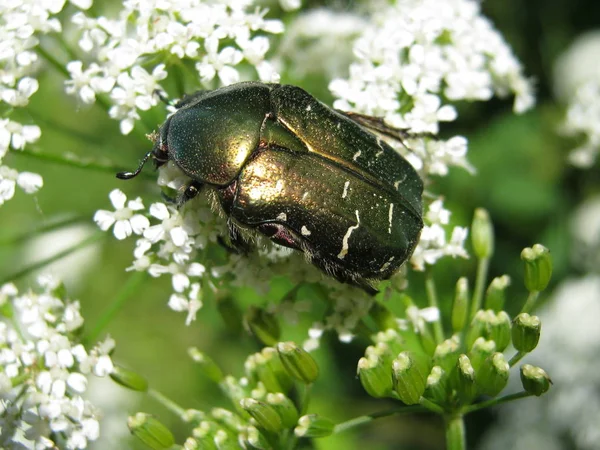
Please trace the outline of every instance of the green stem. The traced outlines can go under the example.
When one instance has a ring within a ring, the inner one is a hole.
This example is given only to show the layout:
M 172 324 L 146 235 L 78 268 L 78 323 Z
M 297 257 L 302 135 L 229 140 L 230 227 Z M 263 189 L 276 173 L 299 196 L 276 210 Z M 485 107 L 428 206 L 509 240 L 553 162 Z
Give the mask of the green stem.
M 476 280 L 473 296 L 470 315 L 469 322 L 473 320 L 477 312 L 481 307 L 486 283 L 489 265 L 489 258 L 482 258 L 478 260 Z
M 88 160 L 88 161 L 65 157 L 61 155 L 56 155 L 33 151 L 26 149 L 16 152 L 12 152 L 13 155 L 22 155 L 40 160 L 65 166 L 108 173 L 113 175 L 122 170 L 124 168 L 115 166 L 111 164 L 105 164 Z M 143 172 L 139 175 L 149 178 L 154 178 L 157 176 L 148 172 Z
M 482 402 L 471 405 L 463 409 L 463 413 L 466 414 L 482 409 L 516 400 L 523 398 L 533 395 L 527 392 L 523 391 L 518 393 L 512 394 L 497 398 L 495 398 Z
M 185 421 L 186 410 L 170 399 L 161 393 L 154 389 L 149 389 L 148 392 L 149 395 L 175 414 Z
M 526 354 L 527 353 L 523 352 L 518 351 L 510 360 L 509 362 L 509 366 L 512 367 L 523 358 Z
M 70 78 L 70 74 L 66 68 L 66 65 L 62 64 L 55 58 L 53 54 L 47 51 L 39 44 L 36 49 L 38 53 L 60 73 L 66 77 L 66 78 Z
M 309 385 L 302 384 L 302 391 L 298 409 L 300 413 L 300 416 L 305 415 L 308 409 L 309 404 L 312 385 L 313 384 L 307 384 Z
M 466 450 L 466 439 L 463 415 L 459 413 L 455 413 L 444 417 L 446 434 L 446 450 Z
M 31 238 L 44 233 L 72 225 L 73 224 L 82 222 L 89 223 L 89 216 L 71 216 L 55 221 L 53 221 L 20 233 L 16 233 L 12 236 L 10 236 L 0 239 L 0 246 L 14 245 L 28 240 Z
M 89 344 L 96 341 L 102 332 L 111 321 L 118 313 L 122 309 L 126 302 L 146 279 L 146 272 L 139 272 L 135 271 L 130 277 L 126 283 L 122 287 L 90 332 L 85 335 L 84 342 Z
M 413 413 L 426 412 L 427 409 L 419 405 L 414 405 L 410 406 L 406 406 L 398 407 L 359 417 L 337 424 L 334 428 L 333 435 L 370 422 L 378 418 L 385 417 L 397 414 L 409 414 Z
M 419 400 L 420 405 L 421 405 L 426 408 L 430 411 L 439 414 L 443 414 L 446 412 L 442 407 L 430 400 L 422 396 Z
M 528 296 L 527 300 L 523 307 L 521 311 L 521 313 L 529 313 L 533 308 L 539 296 L 540 292 L 538 291 L 531 291 Z
M 429 302 L 429 306 L 437 308 L 439 312 L 439 307 L 437 293 L 435 283 L 432 276 L 431 271 L 428 271 L 426 275 L 425 286 L 428 299 Z M 433 322 L 433 329 L 436 343 L 441 343 L 444 339 L 444 333 L 440 314 L 439 318 Z
M 74 245 L 52 256 L 34 263 L 29 266 L 22 269 L 1 279 L 0 280 L 0 286 L 8 282 L 16 280 L 29 274 L 41 268 L 73 253 L 94 243 L 105 237 L 107 233 L 96 233 L 77 244 Z

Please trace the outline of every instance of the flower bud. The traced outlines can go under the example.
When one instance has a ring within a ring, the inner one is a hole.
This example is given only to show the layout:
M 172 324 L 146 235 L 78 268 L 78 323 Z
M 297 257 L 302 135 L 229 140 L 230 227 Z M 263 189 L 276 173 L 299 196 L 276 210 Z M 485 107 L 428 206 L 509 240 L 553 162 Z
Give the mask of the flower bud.
M 111 379 L 122 386 L 132 390 L 142 392 L 146 392 L 148 388 L 148 384 L 146 379 L 137 373 L 133 371 L 123 368 L 119 366 L 115 365 L 113 371 L 109 375 Z
M 475 382 L 475 372 L 467 355 L 463 354 L 459 356 L 456 368 L 457 369 L 454 373 L 454 382 L 458 397 L 463 404 L 468 404 L 474 399 L 477 393 L 477 388 Z
M 477 208 L 475 211 L 471 229 L 471 239 L 474 252 L 479 259 L 488 259 L 492 256 L 494 249 L 494 236 L 493 227 L 488 212 L 482 208 Z
M 221 429 L 215 422 L 209 421 L 204 420 L 199 423 L 197 427 L 192 430 L 192 436 L 194 440 L 198 443 L 198 448 L 203 449 L 208 449 L 212 450 L 217 448 L 214 441 L 217 432 Z
M 486 359 L 476 373 L 476 381 L 480 391 L 482 393 L 493 397 L 499 394 L 506 386 L 508 382 L 510 365 L 506 361 L 502 353 L 497 352 Z
M 214 443 L 217 449 L 218 450 L 239 450 L 239 444 L 236 436 L 226 432 L 225 430 L 220 429 L 216 431 L 214 438 Z
M 316 414 L 303 415 L 298 421 L 298 425 L 294 431 L 296 436 L 300 437 L 313 438 L 325 437 L 331 435 L 334 429 L 334 423 L 329 419 Z
M 525 267 L 524 280 L 527 290 L 531 292 L 544 290 L 547 286 L 550 280 L 552 273 L 552 262 L 549 250 L 545 247 L 539 244 L 535 244 L 532 248 L 525 248 L 521 254 L 521 258 L 525 263 Z
M 317 364 L 311 355 L 293 342 L 282 342 L 277 344 L 277 350 L 283 366 L 290 376 L 297 380 L 307 384 L 314 382 L 318 376 L 319 372 Z
M 240 406 L 252 416 L 256 421 L 259 427 L 263 428 L 268 431 L 275 433 L 282 431 L 283 427 L 281 418 L 275 409 L 270 405 L 264 402 L 251 398 L 245 398 L 240 401 Z
M 461 332 L 466 324 L 468 311 L 469 295 L 469 287 L 467 277 L 462 277 L 457 281 L 454 300 L 451 314 L 452 328 L 455 333 Z
M 525 391 L 536 396 L 540 396 L 546 392 L 550 388 L 551 381 L 546 372 L 543 369 L 527 364 L 521 366 L 520 374 L 523 387 Z
M 225 429 L 229 431 L 234 432 L 244 425 L 244 423 L 240 415 L 236 414 L 231 411 L 224 408 L 218 407 L 214 407 L 210 412 L 210 414 L 219 427 Z M 241 400 L 237 403 L 240 404 Z
M 268 450 L 272 448 L 272 447 L 264 435 L 255 427 L 249 426 L 244 433 L 245 437 L 244 441 L 248 443 L 253 449 L 264 450 Z
M 377 398 L 388 397 L 391 393 L 393 389 L 393 382 L 391 366 L 378 356 L 375 355 L 369 358 L 365 357 L 360 358 L 357 369 L 357 373 L 364 389 L 371 396 Z
M 424 396 L 436 403 L 441 405 L 445 404 L 448 398 L 448 381 L 446 372 L 439 366 L 434 366 L 427 378 L 426 383 L 426 388 Z
M 424 393 L 431 365 L 431 360 L 426 354 L 409 351 L 405 351 L 400 353 L 392 363 L 392 369 L 395 391 L 401 401 L 408 405 L 418 404 L 421 397 Z
M 512 335 L 512 341 L 515 348 L 518 352 L 528 353 L 535 349 L 539 341 L 541 330 L 541 320 L 536 316 L 531 316 L 526 313 L 521 313 L 513 320 Z
M 266 399 L 267 403 L 274 408 L 280 417 L 282 422 L 283 428 L 288 429 L 294 427 L 297 423 L 299 416 L 298 410 L 292 401 L 288 397 L 281 393 L 268 393 Z
M 153 450 L 161 450 L 170 448 L 175 442 L 174 437 L 168 428 L 152 416 L 144 413 L 136 413 L 135 416 L 130 416 L 128 419 L 128 426 L 132 434 Z
M 456 335 L 439 344 L 434 351 L 433 360 L 433 364 L 439 366 L 447 373 L 452 372 L 456 365 L 460 351 L 460 339 Z
M 216 383 L 220 383 L 223 379 L 223 374 L 220 368 L 211 358 L 194 347 L 188 348 L 188 354 L 194 362 L 198 363 L 201 369 L 203 374 L 207 376 L 210 380 Z
M 251 306 L 248 310 L 245 317 L 244 322 L 247 328 L 259 341 L 268 346 L 274 346 L 279 340 L 281 332 L 278 322 L 274 314 L 268 312 L 262 308 Z
M 511 339 L 511 322 L 510 318 L 506 312 L 500 311 L 495 315 L 494 319 L 491 324 L 491 329 L 489 334 L 489 338 L 493 340 L 496 345 L 496 349 L 501 352 L 505 350 L 510 343 Z
M 505 303 L 505 293 L 506 289 L 510 284 L 510 278 L 507 274 L 499 277 L 494 278 L 490 284 L 486 292 L 485 300 L 484 304 L 486 309 L 490 309 L 496 312 L 502 311 Z
M 493 355 L 497 348 L 496 343 L 492 340 L 485 340 L 483 337 L 479 337 L 474 343 L 469 353 L 469 357 L 472 365 L 475 371 L 477 372 L 484 361 L 489 357 Z

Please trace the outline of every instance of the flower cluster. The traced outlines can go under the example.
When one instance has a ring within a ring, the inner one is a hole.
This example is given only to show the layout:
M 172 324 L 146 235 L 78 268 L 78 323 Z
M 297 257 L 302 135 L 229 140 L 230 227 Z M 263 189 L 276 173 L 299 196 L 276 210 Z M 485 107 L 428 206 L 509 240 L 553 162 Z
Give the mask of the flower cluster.
M 494 30 L 490 22 L 481 15 L 479 2 L 472 0 L 452 0 L 441 3 L 436 0 L 402 0 L 387 8 L 375 10 L 371 21 L 354 45 L 356 60 L 350 67 L 350 76 L 346 79 L 337 79 L 331 82 L 330 89 L 337 98 L 334 107 L 384 118 L 389 125 L 415 133 L 438 133 L 440 122 L 456 120 L 457 110 L 447 101 L 472 100 L 489 100 L 494 94 L 501 95 L 515 94 L 514 111 L 520 113 L 531 107 L 534 101 L 531 82 L 523 77 L 521 66 L 499 33 Z M 454 138 L 446 141 L 419 143 L 409 139 L 407 147 L 416 152 L 405 155 L 423 175 L 446 175 L 449 166 L 470 167 L 466 159 L 466 141 L 462 138 Z M 407 153 L 404 147 L 396 146 L 403 153 Z
M 147 2 L 133 0 L 124 2 L 117 18 L 91 17 L 82 12 L 73 16 L 73 23 L 80 34 L 79 47 L 87 55 L 93 55 L 91 61 L 73 60 L 66 65 L 71 77 L 66 83 L 67 92 L 76 95 L 85 103 L 94 103 L 98 94 L 109 98 L 109 115 L 120 122 L 121 133 L 128 134 L 133 130 L 136 121 L 140 119 L 140 111 L 146 111 L 157 104 L 156 90 L 162 91 L 160 84 L 168 75 L 170 62 L 181 61 L 176 71 L 195 69 L 194 80 L 199 78 L 204 87 L 214 87 L 217 82 L 226 85 L 240 81 L 242 70 L 253 67 L 261 81 L 278 81 L 278 76 L 271 64 L 264 57 L 269 48 L 269 40 L 264 34 L 281 33 L 284 27 L 280 21 L 265 19 L 266 10 L 255 7 L 252 0 L 203 2 L 199 0 Z M 192 85 L 190 89 L 197 89 L 198 85 Z
M 39 85 L 35 76 L 39 65 L 37 49 L 40 43 L 40 35 L 61 32 L 62 26 L 56 15 L 63 9 L 65 2 L 39 2 L 30 0 L 21 2 L 4 2 L 0 7 L 0 113 L 4 113 L 0 119 L 0 205 L 14 196 L 16 185 L 27 193 L 34 193 L 44 184 L 40 175 L 29 172 L 19 172 L 1 163 L 9 149 L 22 150 L 29 144 L 36 142 L 41 137 L 41 130 L 37 125 L 20 123 L 7 117 L 13 110 L 27 106 L 31 96 L 37 92 Z M 72 1 L 77 7 L 86 8 L 90 6 L 91 1 Z
M 78 303 L 64 299 L 62 286 L 49 276 L 39 278 L 40 291 L 20 293 L 12 283 L 0 287 L 0 304 L 5 315 L 0 323 L 0 395 L 1 399 L 0 444 L 2 448 L 60 448 L 74 449 L 85 448 L 88 442 L 97 439 L 99 432 L 99 411 L 84 397 L 87 387 L 88 375 L 105 376 L 114 369 L 109 354 L 115 345 L 111 338 L 89 350 L 77 341 L 83 322 Z

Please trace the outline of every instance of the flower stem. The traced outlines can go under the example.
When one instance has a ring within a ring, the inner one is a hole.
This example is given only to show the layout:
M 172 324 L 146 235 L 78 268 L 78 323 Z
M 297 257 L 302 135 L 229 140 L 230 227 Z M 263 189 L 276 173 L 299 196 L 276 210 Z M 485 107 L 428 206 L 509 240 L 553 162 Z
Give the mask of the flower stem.
M 469 320 L 469 322 L 474 318 L 478 310 L 481 308 L 487 275 L 489 266 L 489 258 L 482 258 L 478 260 L 478 263 L 476 281 L 472 301 L 471 310 Z
M 526 355 L 526 354 L 527 353 L 518 351 L 510 360 L 509 362 L 509 366 L 512 367 Z
M 471 405 L 463 409 L 463 413 L 466 414 L 482 409 L 489 407 L 494 406 L 512 401 L 533 395 L 525 391 L 517 393 L 508 395 L 501 397 L 495 398 L 482 402 Z
M 531 291 L 529 294 L 525 304 L 524 305 L 521 311 L 521 313 L 529 313 L 533 308 L 539 296 L 540 291 Z
M 59 219 L 25 231 L 0 239 L 0 246 L 14 245 L 28 240 L 31 238 L 47 232 L 62 228 L 64 228 L 77 223 L 89 223 L 89 216 L 71 216 Z
M 431 307 L 435 307 L 439 310 L 437 294 L 435 283 L 432 276 L 431 271 L 428 271 L 426 275 L 425 285 L 430 308 Z M 441 343 L 444 339 L 444 333 L 440 315 L 437 320 L 433 321 L 433 329 L 436 343 Z
M 0 285 L 10 282 L 25 276 L 41 268 L 73 253 L 106 237 L 107 233 L 95 233 L 86 239 L 52 256 L 32 264 L 31 265 L 20 270 L 1 279 L 0 280 Z
M 146 278 L 146 272 L 134 272 L 129 279 L 117 294 L 90 332 L 85 335 L 84 342 L 89 343 L 95 342 L 106 327 L 122 308 L 128 299 L 135 293 Z
M 446 439 L 446 450 L 466 450 L 466 440 L 463 414 L 459 413 L 455 413 L 444 417 L 445 421 Z
M 161 393 L 154 389 L 149 389 L 148 392 L 149 395 L 156 400 L 161 404 L 185 421 L 186 410 L 170 399 Z
M 334 428 L 333 435 L 347 430 L 370 422 L 378 418 L 385 417 L 397 414 L 406 414 L 422 412 L 426 412 L 427 409 L 419 405 L 415 405 L 411 406 L 405 406 L 393 408 L 367 415 L 362 416 L 337 424 Z

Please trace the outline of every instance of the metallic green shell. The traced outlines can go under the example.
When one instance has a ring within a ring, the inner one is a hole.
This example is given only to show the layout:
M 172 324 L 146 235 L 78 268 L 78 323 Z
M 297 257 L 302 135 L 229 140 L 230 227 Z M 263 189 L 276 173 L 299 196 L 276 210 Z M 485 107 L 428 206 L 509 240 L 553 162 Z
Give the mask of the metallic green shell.
M 270 109 L 270 86 L 262 83 L 240 83 L 216 90 L 202 93 L 184 104 L 166 123 L 160 134 L 165 134 L 170 158 L 174 160 L 186 175 L 197 181 L 217 186 L 225 186 L 235 179 L 246 161 L 259 145 L 260 130 L 266 114 Z

